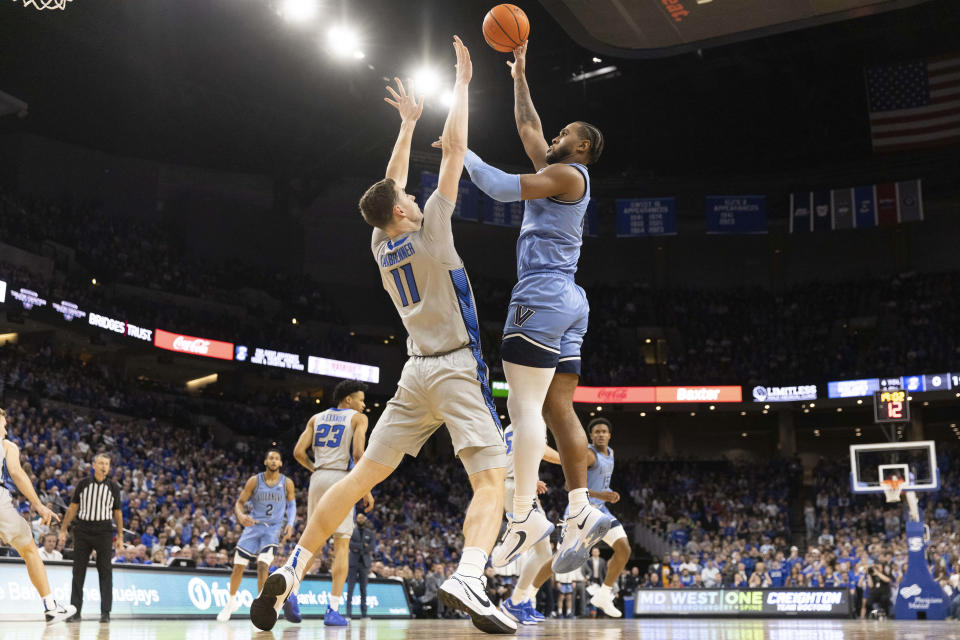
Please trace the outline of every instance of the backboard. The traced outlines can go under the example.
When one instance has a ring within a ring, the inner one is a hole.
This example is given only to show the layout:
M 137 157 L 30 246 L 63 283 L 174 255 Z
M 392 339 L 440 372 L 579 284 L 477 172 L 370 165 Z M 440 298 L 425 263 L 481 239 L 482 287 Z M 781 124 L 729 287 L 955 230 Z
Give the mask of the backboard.
M 915 441 L 890 443 L 850 445 L 851 471 L 851 490 L 855 493 L 878 493 L 883 492 L 882 480 L 895 476 L 904 479 L 902 491 L 934 491 L 939 489 L 939 475 L 934 441 Z

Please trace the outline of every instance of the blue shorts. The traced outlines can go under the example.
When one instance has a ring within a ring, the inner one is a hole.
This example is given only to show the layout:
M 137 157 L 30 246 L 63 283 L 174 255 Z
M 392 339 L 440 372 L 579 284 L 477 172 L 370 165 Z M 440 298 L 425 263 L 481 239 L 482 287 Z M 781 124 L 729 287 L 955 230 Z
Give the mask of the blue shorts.
M 560 593 L 565 594 L 572 593 L 573 589 L 572 588 L 572 584 L 568 583 L 559 583 L 559 589 Z
M 251 526 L 244 529 L 237 543 L 236 550 L 239 555 L 248 560 L 253 560 L 258 554 L 268 550 L 277 548 L 282 533 L 283 523 L 267 524 L 258 522 Z
M 574 373 L 579 375 L 581 370 L 581 347 L 588 324 L 589 306 L 584 290 L 576 284 L 572 277 L 558 272 L 537 272 L 524 276 L 513 288 L 508 314 L 505 325 L 501 350 L 502 359 L 506 362 L 540 368 L 556 368 L 558 373 Z

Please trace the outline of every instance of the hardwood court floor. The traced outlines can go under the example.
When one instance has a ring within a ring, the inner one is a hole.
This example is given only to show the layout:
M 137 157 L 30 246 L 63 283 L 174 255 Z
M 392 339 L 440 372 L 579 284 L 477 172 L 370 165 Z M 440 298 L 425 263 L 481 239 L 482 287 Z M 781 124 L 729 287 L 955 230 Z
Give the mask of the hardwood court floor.
M 960 640 L 960 622 L 891 621 L 705 619 L 647 619 L 628 620 L 549 620 L 538 627 L 521 627 L 517 637 L 541 640 L 903 640 L 940 639 Z M 117 620 L 105 625 L 91 621 L 47 627 L 41 622 L 0 621 L 0 640 L 68 639 L 89 640 L 380 640 L 451 640 L 502 637 L 510 636 L 488 636 L 476 630 L 468 621 L 394 620 L 355 620 L 346 628 L 325 628 L 320 620 L 306 620 L 298 626 L 280 621 L 271 632 L 259 632 L 243 619 L 235 619 L 225 625 L 212 620 Z

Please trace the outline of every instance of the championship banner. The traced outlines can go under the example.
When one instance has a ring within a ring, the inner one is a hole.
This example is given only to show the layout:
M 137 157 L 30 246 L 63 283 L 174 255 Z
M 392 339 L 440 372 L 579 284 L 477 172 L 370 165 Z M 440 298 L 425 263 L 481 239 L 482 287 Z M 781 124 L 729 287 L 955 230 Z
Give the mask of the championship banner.
M 815 191 L 812 195 L 812 209 L 813 231 L 828 231 L 833 229 L 833 224 L 831 208 L 831 195 L 829 191 Z
M 830 192 L 831 207 L 835 229 L 850 229 L 855 227 L 854 211 L 853 206 L 853 189 L 849 188 L 843 189 L 835 189 Z
M 460 180 L 458 188 L 458 195 L 453 215 L 454 218 L 472 221 L 479 221 L 479 207 L 478 203 L 479 191 L 473 183 L 467 180 Z M 422 210 L 430 196 L 436 191 L 438 184 L 438 174 L 425 171 L 420 174 L 420 190 L 418 202 Z
M 199 617 L 212 618 L 225 606 L 229 597 L 229 572 L 225 570 L 197 570 L 113 564 L 113 605 L 111 615 L 116 618 Z M 0 620 L 42 620 L 43 609 L 38 593 L 31 585 L 23 561 L 2 559 L 0 563 Z M 410 617 L 410 612 L 402 582 L 385 579 L 370 579 L 367 590 L 368 615 L 372 617 Z M 302 616 L 322 618 L 326 611 L 331 583 L 330 579 L 306 576 L 297 594 Z M 45 564 L 53 596 L 64 604 L 70 601 L 73 563 L 49 563 Z M 98 619 L 100 594 L 96 568 L 89 565 L 84 585 L 84 619 Z M 238 591 L 240 607 L 234 615 L 235 620 L 248 619 L 249 605 L 258 593 L 256 577 L 245 575 Z M 358 610 L 360 602 L 359 591 L 355 587 L 352 606 Z
M 812 200 L 812 195 L 810 192 L 790 193 L 790 216 L 789 229 L 791 233 L 803 233 L 812 231 L 812 218 L 811 214 Z
M 482 208 L 483 212 L 482 219 L 483 223 L 491 225 L 515 228 L 520 228 L 522 224 L 524 209 L 524 205 L 521 201 L 505 203 L 497 201 L 487 196 L 482 196 Z
M 615 204 L 617 227 L 617 237 L 637 237 L 667 235 L 676 235 L 677 231 L 676 204 L 674 197 L 664 198 L 644 198 L 616 199 Z
M 877 226 L 876 191 L 874 185 L 854 187 L 855 226 L 858 228 L 868 228 Z
M 880 226 L 890 226 L 895 225 L 898 221 L 898 200 L 896 190 L 896 185 L 892 183 L 885 183 L 876 185 L 876 191 L 878 218 L 878 222 Z
M 827 617 L 846 618 L 850 616 L 851 606 L 849 591 L 845 589 L 662 589 L 637 589 L 635 596 L 635 615 L 642 616 L 779 617 Z
M 766 196 L 706 196 L 707 234 L 762 234 L 767 233 L 767 205 Z

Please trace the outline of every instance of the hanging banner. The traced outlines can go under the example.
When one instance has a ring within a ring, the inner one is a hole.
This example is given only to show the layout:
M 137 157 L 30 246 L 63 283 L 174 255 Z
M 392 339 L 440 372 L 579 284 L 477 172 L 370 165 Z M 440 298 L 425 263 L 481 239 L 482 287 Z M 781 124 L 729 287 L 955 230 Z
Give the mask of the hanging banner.
M 707 234 L 762 234 L 767 233 L 767 205 L 766 196 L 707 196 L 706 202 Z
M 677 231 L 676 209 L 675 198 L 671 197 L 663 198 L 641 198 L 617 199 L 615 203 L 617 226 L 617 237 L 637 237 L 667 235 L 675 235 Z

